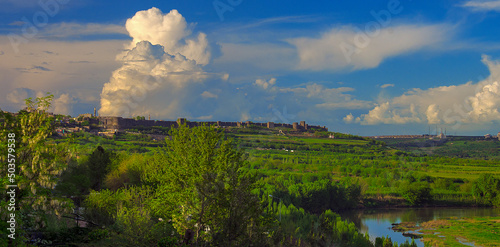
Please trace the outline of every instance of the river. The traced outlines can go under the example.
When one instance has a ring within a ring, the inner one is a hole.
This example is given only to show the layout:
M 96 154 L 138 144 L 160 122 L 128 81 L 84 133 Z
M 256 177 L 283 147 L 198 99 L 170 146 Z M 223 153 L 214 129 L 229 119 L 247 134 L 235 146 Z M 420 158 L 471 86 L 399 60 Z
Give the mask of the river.
M 496 216 L 500 216 L 500 210 L 491 208 L 399 208 L 395 209 L 372 209 L 347 211 L 340 214 L 343 220 L 347 220 L 352 221 L 361 232 L 364 233 L 368 232 L 373 243 L 376 237 L 389 236 L 393 242 L 404 243 L 407 239 L 411 242 L 411 238 L 403 236 L 401 232 L 395 232 L 391 229 L 392 223 L 411 222 L 421 223 L 432 220 L 453 217 L 473 217 Z M 423 247 L 425 245 L 419 240 L 415 238 L 415 241 L 419 247 Z

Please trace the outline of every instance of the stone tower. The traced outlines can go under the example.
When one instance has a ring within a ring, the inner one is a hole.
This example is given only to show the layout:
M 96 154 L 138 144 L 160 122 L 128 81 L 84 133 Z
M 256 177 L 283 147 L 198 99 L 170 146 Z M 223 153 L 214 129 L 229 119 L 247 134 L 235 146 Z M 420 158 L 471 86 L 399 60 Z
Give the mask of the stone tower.
M 177 123 L 179 126 L 186 123 L 186 119 L 184 118 L 178 118 L 177 121 Z
M 302 129 L 307 130 L 308 125 L 307 125 L 305 121 L 300 121 L 300 127 L 301 125 Z

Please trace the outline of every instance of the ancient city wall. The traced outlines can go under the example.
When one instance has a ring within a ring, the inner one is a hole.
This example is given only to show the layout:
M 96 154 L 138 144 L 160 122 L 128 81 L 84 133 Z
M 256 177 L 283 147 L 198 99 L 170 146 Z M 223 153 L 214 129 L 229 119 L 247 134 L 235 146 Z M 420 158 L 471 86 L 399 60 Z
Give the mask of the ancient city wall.
M 148 120 L 137 120 L 130 118 L 114 117 L 106 116 L 102 117 L 98 117 L 99 124 L 102 128 L 107 129 L 118 129 L 116 130 L 135 128 L 140 126 L 145 127 L 161 126 L 164 127 L 176 127 L 180 124 L 185 124 L 189 127 L 195 127 L 203 124 L 220 127 L 247 127 L 252 125 L 257 126 L 268 128 L 288 128 L 292 129 L 305 131 L 310 129 L 314 130 L 329 131 L 326 127 L 307 125 L 304 120 L 299 123 L 288 124 L 284 123 L 276 123 L 272 122 L 262 123 L 255 123 L 250 121 L 242 122 L 229 122 L 215 121 L 199 122 L 187 121 L 183 118 L 180 118 L 176 121 Z

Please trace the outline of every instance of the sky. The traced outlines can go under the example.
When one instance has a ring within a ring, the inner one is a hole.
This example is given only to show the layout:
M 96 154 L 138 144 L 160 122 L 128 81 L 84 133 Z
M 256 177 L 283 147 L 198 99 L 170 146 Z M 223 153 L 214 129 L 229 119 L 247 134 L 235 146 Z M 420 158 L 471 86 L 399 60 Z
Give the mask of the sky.
M 0 110 L 17 111 L 24 107 L 24 98 L 44 96 L 48 91 L 54 95 L 51 112 L 73 116 L 92 112 L 95 106 L 100 116 L 149 116 L 153 119 L 172 120 L 183 117 L 193 121 L 242 121 L 291 123 L 305 120 L 310 125 L 326 126 L 332 131 L 368 136 L 396 134 L 425 134 L 442 129 L 453 135 L 473 135 L 496 134 L 500 129 L 500 0 L 448 0 L 426 1 L 399 0 L 375 1 L 288 1 L 234 0 L 146 1 L 46 0 L 0 0 Z

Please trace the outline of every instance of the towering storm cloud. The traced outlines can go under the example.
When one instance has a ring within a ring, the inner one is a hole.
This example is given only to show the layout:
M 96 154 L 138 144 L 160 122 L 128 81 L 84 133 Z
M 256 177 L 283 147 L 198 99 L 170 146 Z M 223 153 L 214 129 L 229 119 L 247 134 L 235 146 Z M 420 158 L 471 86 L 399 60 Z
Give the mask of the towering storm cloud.
M 118 116 L 131 116 L 151 114 L 153 116 L 158 116 L 174 118 L 179 114 L 179 102 L 187 88 L 203 81 L 209 76 L 203 70 L 201 66 L 208 64 L 211 57 L 205 33 L 199 33 L 195 39 L 190 39 L 191 31 L 183 16 L 176 9 L 164 14 L 157 8 L 137 12 L 134 17 L 127 20 L 126 28 L 133 41 L 126 47 L 126 51 L 118 55 L 117 60 L 121 62 L 122 66 L 113 72 L 109 82 L 105 83 L 101 95 L 101 107 L 99 111 L 99 115 Z

